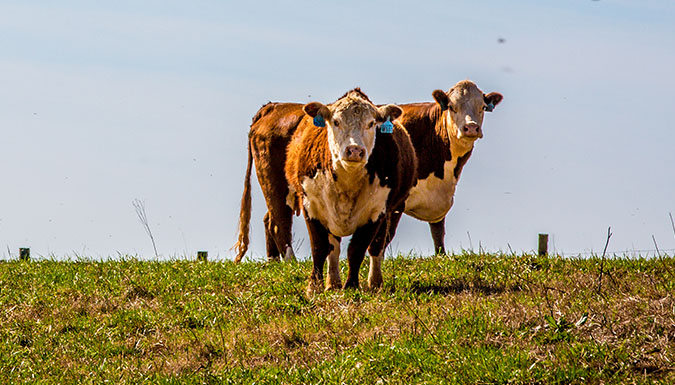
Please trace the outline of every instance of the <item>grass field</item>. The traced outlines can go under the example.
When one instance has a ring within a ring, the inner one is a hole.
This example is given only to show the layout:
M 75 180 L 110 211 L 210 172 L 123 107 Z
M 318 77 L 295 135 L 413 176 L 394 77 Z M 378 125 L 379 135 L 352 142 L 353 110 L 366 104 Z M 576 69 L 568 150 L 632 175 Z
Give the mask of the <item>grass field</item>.
M 381 291 L 337 291 L 308 298 L 304 295 L 310 263 L 281 264 L 177 261 L 151 262 L 137 260 L 0 262 L 0 383 L 218 383 L 327 384 L 578 383 L 675 383 L 675 262 L 674 258 L 636 259 L 612 258 L 568 259 L 467 253 L 444 257 L 401 257 L 388 259 L 383 266 L 385 285 Z M 365 283 L 366 263 L 361 272 Z

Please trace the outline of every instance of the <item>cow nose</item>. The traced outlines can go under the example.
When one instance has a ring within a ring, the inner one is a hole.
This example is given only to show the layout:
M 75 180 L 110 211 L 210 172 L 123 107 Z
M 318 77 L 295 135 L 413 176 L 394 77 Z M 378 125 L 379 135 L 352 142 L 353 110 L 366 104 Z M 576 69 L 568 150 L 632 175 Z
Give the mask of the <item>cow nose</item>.
M 365 150 L 363 147 L 356 145 L 348 145 L 345 150 L 346 160 L 351 161 L 359 162 L 363 160 L 365 156 Z
M 464 135 L 469 136 L 479 136 L 480 132 L 480 127 L 477 123 L 473 122 L 470 122 L 465 124 L 463 129 L 464 133 Z

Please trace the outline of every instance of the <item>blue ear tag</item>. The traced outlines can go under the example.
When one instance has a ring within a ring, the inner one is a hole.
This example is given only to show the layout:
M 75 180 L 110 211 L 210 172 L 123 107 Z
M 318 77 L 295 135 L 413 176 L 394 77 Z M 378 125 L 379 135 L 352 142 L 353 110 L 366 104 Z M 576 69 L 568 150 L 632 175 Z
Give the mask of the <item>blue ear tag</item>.
M 393 123 L 391 122 L 389 117 L 387 117 L 387 119 L 380 127 L 380 132 L 383 133 L 389 134 L 393 133 Z
M 487 112 L 491 112 L 493 111 L 495 107 L 493 103 L 489 103 L 486 107 L 485 109 Z
M 316 127 L 325 127 L 325 121 L 322 115 L 321 114 L 317 114 L 313 119 L 313 122 Z

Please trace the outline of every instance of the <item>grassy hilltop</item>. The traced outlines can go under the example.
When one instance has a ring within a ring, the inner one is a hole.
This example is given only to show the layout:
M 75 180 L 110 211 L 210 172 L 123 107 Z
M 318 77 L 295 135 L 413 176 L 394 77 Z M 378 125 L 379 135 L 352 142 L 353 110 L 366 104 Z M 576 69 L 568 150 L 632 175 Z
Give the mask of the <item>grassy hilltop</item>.
M 386 282 L 381 292 L 359 291 L 330 292 L 308 299 L 304 294 L 311 263 L 281 264 L 173 261 L 155 262 L 128 260 L 101 262 L 12 261 L 0 263 L 0 383 L 219 383 L 328 384 L 577 383 L 675 383 L 675 259 L 606 259 L 602 268 L 600 258 L 572 259 L 476 254 L 441 257 L 388 259 L 383 266 Z M 368 263 L 364 263 L 362 274 L 365 283 Z

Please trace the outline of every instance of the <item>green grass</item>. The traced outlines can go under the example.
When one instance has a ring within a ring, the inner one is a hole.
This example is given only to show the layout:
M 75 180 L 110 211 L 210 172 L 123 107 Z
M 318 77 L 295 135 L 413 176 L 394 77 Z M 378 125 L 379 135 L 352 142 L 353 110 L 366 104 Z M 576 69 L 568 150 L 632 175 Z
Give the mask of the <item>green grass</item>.
M 54 261 L 0 261 L 0 383 L 168 383 L 375 384 L 432 384 L 523 383 L 528 384 L 675 383 L 675 275 L 675 259 L 607 259 L 600 288 L 600 259 L 567 259 L 550 257 L 465 254 L 442 257 L 388 259 L 383 266 L 385 285 L 381 291 L 335 291 L 308 298 L 304 295 L 310 268 L 310 263 L 282 264 L 174 261 L 152 262 L 135 260 L 58 262 Z M 365 283 L 367 263 L 361 273 Z

